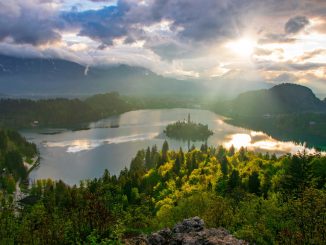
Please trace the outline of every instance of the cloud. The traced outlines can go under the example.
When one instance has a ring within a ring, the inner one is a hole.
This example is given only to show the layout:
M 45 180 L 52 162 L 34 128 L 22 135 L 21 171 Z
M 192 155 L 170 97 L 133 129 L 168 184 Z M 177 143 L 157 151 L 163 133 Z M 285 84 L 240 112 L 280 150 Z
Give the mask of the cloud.
M 219 1 L 207 0 L 151 0 L 145 1 L 119 0 L 116 5 L 96 10 L 79 12 L 73 11 L 66 11 L 61 15 L 68 23 L 81 28 L 80 35 L 86 35 L 97 40 L 101 40 L 104 43 L 111 44 L 115 38 L 126 37 L 126 40 L 145 40 L 148 42 L 152 41 L 151 36 L 156 33 L 145 33 L 144 28 L 166 21 L 170 23 L 169 27 L 173 36 L 174 41 L 177 39 L 185 43 L 199 43 L 197 42 L 210 43 L 223 42 L 228 39 L 239 37 L 243 34 L 245 28 L 251 21 L 253 17 L 260 13 L 263 17 L 267 10 L 280 9 L 279 5 L 284 7 L 289 8 L 283 1 L 278 1 L 277 5 L 268 0 L 263 1 L 253 0 L 235 0 L 231 1 L 223 0 Z
M 300 31 L 306 27 L 304 26 L 306 26 L 310 23 L 308 19 L 304 16 L 295 16 L 297 17 L 290 18 L 285 25 L 285 32 L 288 33 L 296 33 Z
M 97 3 L 98 2 L 102 2 L 113 3 L 117 2 L 114 0 L 87 0 L 91 2 L 96 2 Z
M 302 55 L 296 58 L 295 60 L 298 62 L 303 62 L 307 60 L 311 59 L 317 56 L 326 55 L 326 49 L 318 49 L 308 52 L 306 52 Z
M 38 45 L 56 42 L 61 39 L 60 33 L 55 29 L 60 27 L 60 21 L 56 15 L 55 10 L 49 2 L 40 0 L 36 1 L 26 0 L 27 1 L 20 0 L 15 1 L 4 1 L 0 2 L 0 41 L 6 39 L 18 44 L 30 43 L 28 44 Z
M 276 77 L 270 80 L 274 81 L 272 82 L 283 83 L 289 83 L 296 82 L 300 79 L 294 75 L 289 73 L 283 73 L 281 74 Z
M 98 65 L 122 63 L 145 67 L 163 75 L 176 76 L 199 76 L 203 80 L 226 73 L 235 80 L 243 81 L 244 75 L 237 71 L 242 70 L 248 73 L 248 69 L 253 69 L 252 75 L 247 80 L 253 79 L 257 74 L 267 72 L 285 74 L 278 79 L 292 78 L 288 75 L 294 73 L 299 79 L 301 74 L 320 69 L 325 65 L 324 53 L 325 47 L 326 0 L 229 0 L 118 0 L 26 0 L 0 1 L 0 53 L 31 56 L 63 58 L 91 65 Z M 247 37 L 257 43 L 253 55 L 245 59 L 225 47 L 226 43 L 236 41 Z
M 278 43 L 294 43 L 297 39 L 292 37 L 288 37 L 288 35 L 281 33 L 283 34 L 268 33 L 262 38 L 258 40 L 258 43 L 261 44 Z
M 101 42 L 106 45 L 113 45 L 113 39 L 126 36 L 128 32 L 128 26 L 124 22 L 123 18 L 124 14 L 128 9 L 127 5 L 121 4 L 116 5 L 118 6 L 111 6 L 105 7 L 99 10 L 91 10 L 80 12 L 73 11 L 69 12 L 62 12 L 61 17 L 65 20 L 67 28 L 80 28 L 79 36 L 86 36 Z
M 257 67 L 259 70 L 268 71 L 307 71 L 325 67 L 326 63 L 315 63 L 311 62 L 303 63 L 293 63 L 292 61 L 284 62 L 274 62 L 269 60 L 265 60 L 263 61 L 258 61 L 255 63 Z

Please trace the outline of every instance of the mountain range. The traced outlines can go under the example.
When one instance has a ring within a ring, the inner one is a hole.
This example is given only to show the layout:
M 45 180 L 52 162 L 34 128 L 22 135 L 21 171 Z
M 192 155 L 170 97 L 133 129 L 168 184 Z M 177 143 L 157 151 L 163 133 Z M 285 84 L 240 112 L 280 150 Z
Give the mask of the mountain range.
M 259 82 L 251 82 L 250 84 L 240 83 L 234 80 L 226 80 L 215 78 L 203 81 L 194 79 L 182 80 L 162 76 L 142 67 L 136 67 L 125 65 L 97 66 L 91 67 L 79 64 L 71 61 L 59 59 L 29 58 L 22 58 L 0 55 L 0 92 L 4 98 L 12 95 L 21 96 L 53 96 L 58 95 L 63 96 L 90 95 L 99 93 L 116 91 L 122 94 L 133 95 L 195 95 L 209 97 L 216 97 L 231 98 L 242 92 L 255 89 L 259 89 L 271 87 L 270 84 Z

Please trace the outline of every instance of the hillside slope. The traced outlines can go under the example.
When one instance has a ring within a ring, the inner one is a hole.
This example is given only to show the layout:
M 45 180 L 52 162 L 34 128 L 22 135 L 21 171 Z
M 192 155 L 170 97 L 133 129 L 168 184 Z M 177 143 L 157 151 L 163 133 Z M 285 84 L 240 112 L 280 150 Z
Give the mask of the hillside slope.
M 248 116 L 262 116 L 268 114 L 283 114 L 292 113 L 315 112 L 326 112 L 326 102 L 319 100 L 309 88 L 295 84 L 288 84 L 284 83 L 273 87 L 267 90 L 251 91 L 240 94 L 237 98 L 222 105 L 225 106 L 224 111 L 234 114 Z

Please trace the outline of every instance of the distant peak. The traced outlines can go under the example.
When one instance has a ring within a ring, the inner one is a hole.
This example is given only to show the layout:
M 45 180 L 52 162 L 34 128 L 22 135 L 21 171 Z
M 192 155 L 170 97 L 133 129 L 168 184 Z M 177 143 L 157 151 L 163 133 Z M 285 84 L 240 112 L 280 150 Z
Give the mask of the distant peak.
M 276 85 L 275 86 L 269 89 L 270 90 L 289 90 L 287 89 L 296 90 L 302 90 L 311 91 L 309 92 L 313 93 L 311 89 L 305 86 L 299 84 L 293 83 L 284 83 Z

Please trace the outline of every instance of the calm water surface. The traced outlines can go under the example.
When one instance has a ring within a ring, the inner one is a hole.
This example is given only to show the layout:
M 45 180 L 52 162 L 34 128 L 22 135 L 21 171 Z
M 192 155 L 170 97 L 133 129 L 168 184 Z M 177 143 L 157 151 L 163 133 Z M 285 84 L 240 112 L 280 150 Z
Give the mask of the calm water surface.
M 184 150 L 188 150 L 188 142 L 173 140 L 168 138 L 162 133 L 166 125 L 176 121 L 186 119 L 189 112 L 193 121 L 208 124 L 208 126 L 214 133 L 208 140 L 206 144 L 216 146 L 222 144 L 226 147 L 230 147 L 232 144 L 237 148 L 244 146 L 250 149 L 265 152 L 274 152 L 280 154 L 288 152 L 295 153 L 303 149 L 303 145 L 298 145 L 292 142 L 282 142 L 274 139 L 261 132 L 257 132 L 237 127 L 224 123 L 221 116 L 206 110 L 182 109 L 168 109 L 164 110 L 143 110 L 128 112 L 117 117 L 113 117 L 90 124 L 90 130 L 72 131 L 65 131 L 55 134 L 44 134 L 45 130 L 39 131 L 23 131 L 22 134 L 29 140 L 37 144 L 41 154 L 41 165 L 30 174 L 31 179 L 42 179 L 47 178 L 60 179 L 69 184 L 78 184 L 80 180 L 97 177 L 100 177 L 106 168 L 113 174 L 118 174 L 124 167 L 128 167 L 132 158 L 135 156 L 137 151 L 156 144 L 160 149 L 166 138 L 171 149 L 179 149 L 181 146 Z M 203 142 L 189 143 L 199 147 Z M 54 132 L 47 129 L 47 133 Z

